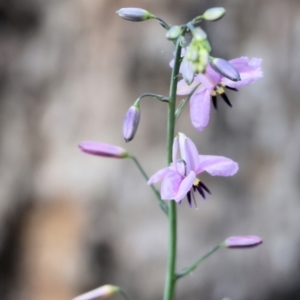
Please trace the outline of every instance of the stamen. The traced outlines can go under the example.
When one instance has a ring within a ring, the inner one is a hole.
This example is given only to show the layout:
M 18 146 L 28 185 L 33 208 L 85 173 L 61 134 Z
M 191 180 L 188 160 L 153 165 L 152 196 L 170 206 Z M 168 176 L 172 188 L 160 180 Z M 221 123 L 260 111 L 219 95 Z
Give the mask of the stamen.
M 194 193 L 192 193 L 192 197 L 195 207 L 198 208 L 197 205 Z
M 225 86 L 227 89 L 238 92 L 238 89 L 236 88 L 231 87 L 227 86 Z
M 198 191 L 203 198 L 203 199 L 207 199 L 206 198 L 204 191 L 203 191 L 201 186 L 199 185 L 198 184 L 197 189 Z
M 225 93 L 224 88 L 221 86 L 217 86 L 216 90 L 219 95 L 220 93 L 220 95 L 224 93 Z
M 201 180 L 199 183 L 199 184 L 205 191 L 211 195 L 211 192 L 207 187 Z
M 191 197 L 191 193 L 190 190 L 187 194 L 187 196 L 188 202 L 190 207 L 192 207 Z M 192 194 L 193 194 L 193 193 L 192 192 Z
M 217 110 L 217 96 L 212 96 L 212 102 L 215 110 Z
M 220 94 L 222 98 L 228 106 L 232 107 L 232 105 L 227 96 L 225 93 L 221 93 L 223 94 Z

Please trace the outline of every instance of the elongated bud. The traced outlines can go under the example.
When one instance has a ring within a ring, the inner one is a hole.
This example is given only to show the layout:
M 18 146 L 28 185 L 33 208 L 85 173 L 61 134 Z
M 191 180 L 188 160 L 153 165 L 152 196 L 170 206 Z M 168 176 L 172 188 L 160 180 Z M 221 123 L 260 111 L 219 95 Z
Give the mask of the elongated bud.
M 194 78 L 194 74 L 193 65 L 190 61 L 183 60 L 181 65 L 182 73 L 183 78 L 188 85 L 189 85 L 193 82 Z
M 119 16 L 126 20 L 136 22 L 144 21 L 146 20 L 153 19 L 155 16 L 143 9 L 139 8 L 122 8 L 116 12 Z
M 207 10 L 206 10 L 202 16 L 203 19 L 207 21 L 216 21 L 220 19 L 225 15 L 226 11 L 223 7 L 214 7 L 216 8 L 211 8 Z
M 177 39 L 183 32 L 183 28 L 180 26 L 177 25 L 173 26 L 167 31 L 166 36 L 167 39 L 172 40 Z
M 134 105 L 130 107 L 126 113 L 123 124 L 123 136 L 126 142 L 127 142 L 131 141 L 134 137 L 138 127 L 140 119 L 140 111 L 139 106 L 138 104 L 134 104 Z
M 74 298 L 73 300 L 87 300 L 100 299 L 104 299 L 120 291 L 120 288 L 116 286 L 110 285 L 105 285 L 98 288 L 81 295 Z
M 212 67 L 215 71 L 219 73 L 223 76 L 233 81 L 240 81 L 241 79 L 239 72 L 236 70 L 234 66 L 227 61 L 221 58 L 214 58 L 210 57 L 210 62 Z
M 256 236 L 233 236 L 228 238 L 224 241 L 223 246 L 229 248 L 250 248 L 255 247 L 263 243 L 262 239 L 260 237 Z
M 129 156 L 128 152 L 123 148 L 117 146 L 96 142 L 90 141 L 86 141 L 84 142 L 83 142 L 78 145 L 81 150 L 85 153 L 97 156 L 107 157 L 118 158 L 125 158 Z

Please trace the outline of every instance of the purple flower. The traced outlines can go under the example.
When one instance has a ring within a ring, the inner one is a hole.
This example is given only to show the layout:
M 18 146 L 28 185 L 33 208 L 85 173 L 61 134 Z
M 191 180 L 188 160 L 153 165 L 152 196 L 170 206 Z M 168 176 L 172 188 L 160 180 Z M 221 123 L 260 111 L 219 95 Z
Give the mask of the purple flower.
M 257 236 L 234 236 L 227 238 L 224 242 L 224 246 L 228 248 L 248 248 L 255 247 L 259 245 L 263 242 L 261 238 Z
M 87 141 L 79 144 L 78 147 L 84 152 L 88 154 L 105 157 L 121 158 L 125 158 L 129 156 L 128 152 L 124 149 L 120 147 L 112 145 L 96 142 L 91 141 Z
M 182 133 L 179 133 L 177 138 L 176 136 L 173 143 L 173 161 L 170 166 L 161 170 L 156 173 L 149 179 L 148 184 L 149 185 L 162 180 L 161 191 L 161 196 L 162 200 L 174 200 L 179 203 L 186 196 L 191 207 L 193 201 L 196 206 L 194 191 L 198 191 L 205 200 L 205 192 L 210 193 L 209 189 L 196 176 L 205 171 L 214 176 L 233 176 L 238 170 L 238 164 L 230 159 L 222 156 L 199 155 L 199 154 L 194 143 Z M 180 159 L 177 159 L 178 151 L 180 155 Z
M 86 300 L 99 299 L 103 299 L 108 297 L 120 291 L 119 287 L 111 285 L 105 285 L 98 288 L 81 295 L 73 299 L 74 300 Z
M 212 98 L 213 105 L 217 110 L 217 95 L 219 94 L 230 107 L 231 103 L 225 93 L 225 88 L 231 89 L 237 91 L 238 88 L 248 85 L 260 79 L 263 75 L 261 68 L 261 64 L 262 60 L 258 58 L 253 58 L 249 60 L 246 56 L 228 61 L 239 73 L 241 80 L 237 81 L 233 81 L 223 76 L 217 72 L 208 64 L 205 73 L 196 75 L 192 84 L 188 85 L 183 79 L 178 82 L 177 93 L 179 95 L 188 95 L 201 82 L 200 86 L 195 91 L 190 100 L 190 112 L 192 124 L 198 131 L 202 131 L 207 126 L 209 121 L 210 105 L 210 99 Z

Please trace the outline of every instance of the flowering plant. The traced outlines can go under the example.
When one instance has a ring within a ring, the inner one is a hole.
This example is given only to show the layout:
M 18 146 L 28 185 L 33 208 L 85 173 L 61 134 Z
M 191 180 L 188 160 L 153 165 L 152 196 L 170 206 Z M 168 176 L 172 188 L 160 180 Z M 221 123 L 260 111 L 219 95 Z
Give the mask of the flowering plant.
M 177 206 L 186 198 L 190 206 L 197 206 L 195 191 L 205 199 L 210 190 L 197 176 L 204 172 L 214 176 L 226 177 L 235 175 L 238 170 L 238 164 L 230 158 L 219 156 L 199 154 L 194 142 L 183 133 L 175 134 L 175 126 L 176 120 L 184 108 L 186 103 L 189 102 L 191 119 L 193 125 L 199 132 L 208 126 L 211 99 L 215 109 L 217 109 L 217 95 L 221 96 L 226 103 L 231 107 L 232 105 L 225 93 L 225 88 L 236 90 L 256 81 L 262 77 L 261 59 L 242 57 L 227 61 L 221 58 L 211 57 L 211 47 L 206 34 L 199 25 L 203 21 L 216 21 L 223 17 L 226 9 L 218 7 L 209 9 L 186 24 L 170 26 L 161 18 L 140 8 L 122 8 L 116 13 L 122 18 L 129 21 L 138 22 L 154 19 L 166 30 L 166 38 L 172 41 L 175 47 L 174 59 L 170 63 L 172 70 L 170 81 L 170 90 L 168 96 L 149 93 L 140 95 L 128 110 L 125 116 L 123 124 L 123 135 L 126 142 L 131 141 L 134 137 L 140 121 L 140 101 L 145 97 L 152 97 L 168 104 L 167 138 L 167 166 L 158 171 L 149 178 L 137 158 L 121 147 L 95 142 L 82 142 L 78 147 L 85 153 L 104 157 L 117 158 L 130 158 L 134 162 L 149 185 L 152 189 L 161 208 L 169 220 L 169 243 L 167 267 L 164 295 L 163 300 L 172 300 L 175 296 L 175 287 L 178 280 L 193 271 L 206 259 L 220 248 L 246 248 L 255 247 L 263 242 L 258 236 L 234 236 L 226 239 L 192 264 L 180 271 L 176 271 L 177 245 Z M 87 300 L 107 297 L 115 293 L 120 293 L 126 300 L 131 298 L 119 287 L 111 285 L 105 285 L 94 290 L 77 297 L 73 300 Z M 177 106 L 176 95 L 186 95 L 187 97 Z M 192 35 L 191 43 L 187 44 L 185 36 Z M 160 191 L 153 185 L 162 180 Z

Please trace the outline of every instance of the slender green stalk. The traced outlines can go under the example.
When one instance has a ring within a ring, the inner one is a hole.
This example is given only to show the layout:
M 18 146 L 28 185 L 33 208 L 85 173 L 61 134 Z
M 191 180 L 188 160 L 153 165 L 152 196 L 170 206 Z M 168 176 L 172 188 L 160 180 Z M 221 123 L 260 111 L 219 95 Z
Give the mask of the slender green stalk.
M 166 279 L 165 285 L 164 296 L 163 300 L 171 300 L 174 298 L 176 279 L 176 267 L 177 245 L 177 221 L 176 202 L 172 199 L 169 206 L 169 238 L 168 259 Z M 174 64 L 171 76 L 169 97 L 168 110 L 167 142 L 167 161 L 169 165 L 172 161 L 172 147 L 174 138 L 175 126 L 175 122 L 176 96 L 178 76 L 180 64 L 181 51 L 180 38 L 178 38 L 176 43 L 175 52 Z
M 160 101 L 164 102 L 168 102 L 169 101 L 167 97 L 162 95 L 160 95 L 153 93 L 145 93 L 141 95 L 140 95 L 136 101 L 135 100 L 135 104 L 138 104 L 141 99 L 145 97 L 153 97 Z
M 119 291 L 121 295 L 122 295 L 125 300 L 131 300 L 131 299 L 125 292 L 125 291 L 120 288 L 119 287 Z
M 164 201 L 163 200 L 162 201 L 159 193 L 156 189 L 152 183 L 150 186 L 156 197 L 159 204 L 161 208 L 164 212 L 167 216 L 168 214 L 168 207 Z M 137 158 L 131 155 L 128 157 L 131 158 L 141 173 L 147 182 L 149 179 L 149 177 L 148 176 L 137 159 Z
M 214 248 L 199 259 L 193 264 L 190 266 L 185 268 L 178 273 L 177 274 L 177 279 L 181 278 L 185 276 L 196 269 L 201 263 L 215 252 L 219 249 L 223 247 L 222 243 L 218 245 L 214 247 Z

